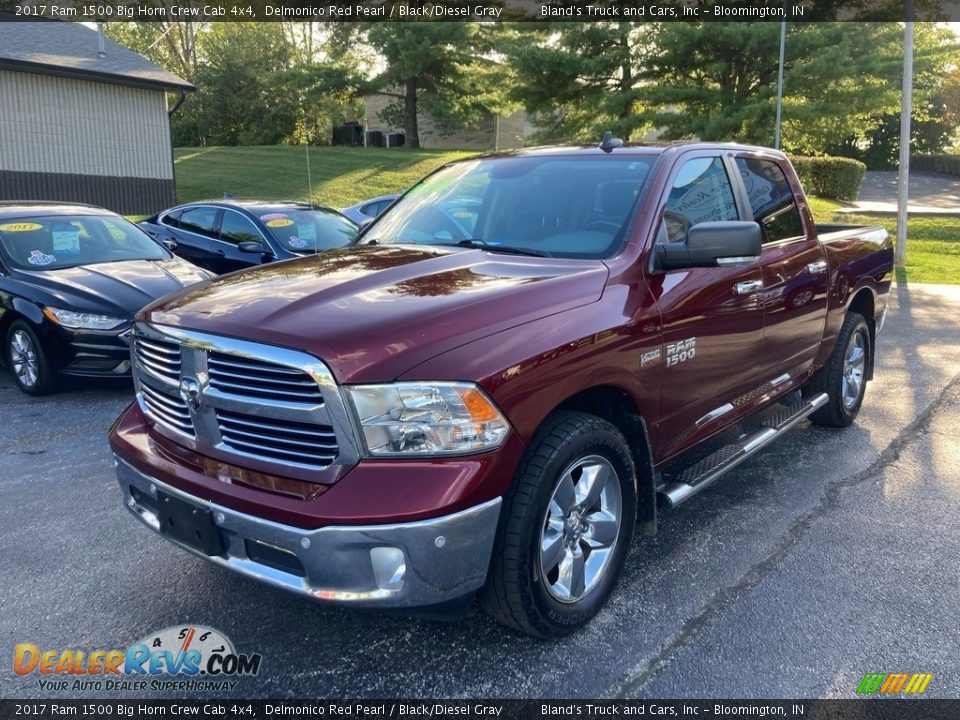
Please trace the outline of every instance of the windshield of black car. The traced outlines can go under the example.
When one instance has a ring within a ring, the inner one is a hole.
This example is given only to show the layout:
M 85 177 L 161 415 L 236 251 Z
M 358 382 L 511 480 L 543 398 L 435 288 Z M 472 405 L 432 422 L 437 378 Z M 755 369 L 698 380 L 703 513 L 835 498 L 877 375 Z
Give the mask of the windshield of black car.
M 453 164 L 424 179 L 388 210 L 365 235 L 360 243 L 457 245 L 466 239 L 495 253 L 497 246 L 563 258 L 607 258 L 617 253 L 623 243 L 626 230 L 655 157 L 623 154 L 607 156 L 554 155 L 483 159 Z
M 352 221 L 336 212 L 316 209 L 281 209 L 257 213 L 260 219 L 274 238 L 288 251 L 296 253 L 310 253 L 344 247 L 350 244 L 357 237 L 358 227 Z
M 53 270 L 92 264 L 133 260 L 167 260 L 172 256 L 161 246 L 133 224 L 118 216 L 57 215 L 53 216 L 32 216 L 0 221 L 0 247 L 8 260 L 14 267 L 25 270 Z

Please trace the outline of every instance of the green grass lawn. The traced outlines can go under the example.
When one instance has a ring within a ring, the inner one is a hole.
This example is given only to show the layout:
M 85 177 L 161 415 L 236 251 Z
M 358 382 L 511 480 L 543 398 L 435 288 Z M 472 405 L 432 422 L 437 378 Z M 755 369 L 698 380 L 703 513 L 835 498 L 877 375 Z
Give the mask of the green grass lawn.
M 906 267 L 897 273 L 897 279 L 901 282 L 960 284 L 960 216 L 913 216 L 908 219 L 906 254 Z M 896 220 L 895 216 L 859 215 L 835 212 L 844 206 L 842 202 L 810 197 L 809 202 L 816 222 L 873 225 L 879 225 L 887 229 L 892 238 L 896 237 Z
M 368 198 L 405 189 L 443 163 L 477 153 L 460 151 L 440 151 L 375 148 L 310 147 L 310 178 L 312 182 L 312 195 L 309 190 L 306 149 L 301 146 L 257 146 L 244 147 L 177 148 L 174 152 L 178 202 L 217 198 L 228 192 L 238 197 L 305 200 L 309 197 L 315 202 L 337 208 L 347 206 Z

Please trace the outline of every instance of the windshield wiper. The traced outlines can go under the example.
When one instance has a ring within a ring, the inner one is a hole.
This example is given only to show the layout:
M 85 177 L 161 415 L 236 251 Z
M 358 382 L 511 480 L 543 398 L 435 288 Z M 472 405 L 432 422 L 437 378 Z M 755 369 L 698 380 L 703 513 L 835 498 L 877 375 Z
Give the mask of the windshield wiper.
M 479 238 L 461 240 L 457 242 L 457 246 L 476 249 L 481 249 L 493 252 L 541 257 L 553 257 L 550 253 L 540 250 L 511 246 L 507 245 L 493 244 Z

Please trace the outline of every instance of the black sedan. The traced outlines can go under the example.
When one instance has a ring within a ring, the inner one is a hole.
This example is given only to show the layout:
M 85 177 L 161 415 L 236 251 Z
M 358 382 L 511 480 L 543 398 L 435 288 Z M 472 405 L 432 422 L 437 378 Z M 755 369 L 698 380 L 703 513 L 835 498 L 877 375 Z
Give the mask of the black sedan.
M 55 390 L 62 375 L 122 377 L 130 374 L 128 338 L 133 314 L 159 297 L 211 277 L 209 273 L 174 256 L 167 248 L 121 217 L 103 209 L 82 205 L 24 203 L 16 204 L 0 203 L 0 338 L 3 342 L 3 357 L 21 391 L 34 396 Z
M 140 227 L 153 237 L 164 242 L 175 242 L 174 252 L 193 263 L 219 274 L 278 260 L 293 258 L 347 246 L 356 238 L 360 226 L 333 209 L 306 203 L 282 201 L 224 199 L 186 204 L 169 209 L 139 223 Z

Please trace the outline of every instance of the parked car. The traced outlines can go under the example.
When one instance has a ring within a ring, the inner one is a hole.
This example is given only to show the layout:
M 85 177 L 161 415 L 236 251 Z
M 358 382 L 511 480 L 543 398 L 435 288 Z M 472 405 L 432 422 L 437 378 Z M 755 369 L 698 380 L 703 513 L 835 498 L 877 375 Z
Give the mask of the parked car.
M 215 273 L 220 274 L 278 260 L 294 258 L 346 246 L 356 238 L 360 228 L 356 223 L 331 208 L 300 202 L 286 201 L 224 199 L 185 204 L 169 209 L 139 223 L 140 227 L 156 239 L 173 245 L 176 254 Z
M 28 203 L 0 203 L 0 337 L 4 344 L 4 359 L 19 389 L 34 396 L 56 389 L 60 375 L 117 377 L 130 375 L 130 351 L 127 341 L 135 312 L 165 294 L 211 277 L 209 273 L 179 258 L 127 220 L 104 209 L 85 205 Z
M 400 197 L 400 193 L 389 194 L 381 195 L 341 209 L 341 213 L 352 220 L 359 225 L 363 225 L 370 222 L 384 212 L 396 199 Z
M 143 310 L 135 327 L 134 359 L 138 397 L 109 433 L 125 507 L 165 538 L 224 567 L 317 600 L 353 606 L 463 608 L 477 592 L 484 608 L 506 626 L 540 637 L 564 635 L 587 623 L 603 606 L 618 579 L 636 533 L 655 533 L 657 505 L 674 508 L 805 419 L 837 428 L 854 422 L 873 372 L 875 341 L 885 319 L 893 258 L 890 239 L 880 226 L 816 226 L 794 169 L 782 153 L 757 147 L 702 143 L 628 147 L 607 137 L 599 148 L 569 147 L 516 152 L 447 165 L 423 180 L 370 226 L 354 247 L 179 293 Z

